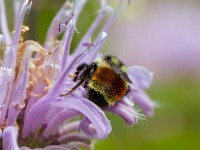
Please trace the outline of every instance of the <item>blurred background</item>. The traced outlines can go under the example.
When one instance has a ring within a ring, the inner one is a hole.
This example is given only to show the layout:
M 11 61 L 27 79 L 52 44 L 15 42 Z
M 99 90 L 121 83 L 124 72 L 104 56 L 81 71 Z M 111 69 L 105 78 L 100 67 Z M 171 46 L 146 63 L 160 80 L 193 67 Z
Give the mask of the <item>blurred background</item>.
M 154 72 L 154 81 L 152 86 L 147 92 L 153 100 L 159 103 L 160 108 L 156 108 L 154 116 L 145 120 L 140 120 L 136 125 L 131 128 L 126 126 L 122 120 L 113 114 L 107 114 L 111 121 L 113 130 L 107 139 L 103 141 L 96 141 L 95 150 L 109 149 L 116 150 L 137 150 L 180 150 L 192 150 L 199 149 L 200 145 L 200 54 L 200 0 L 133 0 L 131 4 L 115 21 L 110 32 L 110 36 L 106 44 L 102 50 L 103 53 L 120 56 L 123 61 L 129 65 L 141 65 Z M 30 27 L 30 31 L 26 33 L 27 39 L 32 39 L 43 43 L 45 38 L 46 31 L 52 19 L 64 1 L 65 0 L 42 0 L 44 1 L 35 0 L 31 10 L 24 23 Z M 77 28 L 80 33 L 74 36 L 72 50 L 84 34 L 92 21 L 95 18 L 98 5 L 97 1 L 90 0 L 77 23 Z

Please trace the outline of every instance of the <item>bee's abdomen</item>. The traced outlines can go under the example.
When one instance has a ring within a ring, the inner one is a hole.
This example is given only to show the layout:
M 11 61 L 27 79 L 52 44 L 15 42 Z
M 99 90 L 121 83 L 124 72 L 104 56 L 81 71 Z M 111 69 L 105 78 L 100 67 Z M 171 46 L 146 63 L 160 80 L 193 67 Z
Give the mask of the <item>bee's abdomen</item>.
M 90 100 L 97 105 L 102 108 L 108 106 L 108 104 L 104 98 L 104 96 L 100 93 L 99 92 L 94 90 L 95 89 L 90 88 L 92 89 L 88 89 L 88 93 L 89 99 Z
M 117 101 L 121 99 L 127 93 L 128 89 L 128 88 L 125 81 L 117 74 L 110 68 L 106 67 L 99 67 L 94 73 L 92 76 L 92 77 L 88 84 L 88 89 L 92 89 L 98 93 L 102 95 L 103 99 L 111 106 L 112 105 Z

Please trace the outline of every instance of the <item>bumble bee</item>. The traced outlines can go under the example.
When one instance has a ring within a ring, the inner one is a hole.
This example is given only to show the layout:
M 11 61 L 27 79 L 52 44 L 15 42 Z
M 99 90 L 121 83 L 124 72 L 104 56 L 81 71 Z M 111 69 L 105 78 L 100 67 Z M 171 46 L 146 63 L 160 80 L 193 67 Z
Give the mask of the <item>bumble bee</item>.
M 66 96 L 68 95 L 78 87 L 81 85 L 85 88 L 88 94 L 88 99 L 93 102 L 97 105 L 102 108 L 113 105 L 129 92 L 129 84 L 132 83 L 128 76 L 126 72 L 126 67 L 117 57 L 109 55 L 99 59 L 95 62 L 94 62 L 89 65 L 85 63 L 82 64 L 78 66 L 75 73 L 74 72 L 74 77 L 73 82 L 79 81 L 68 93 L 60 95 L 62 96 Z

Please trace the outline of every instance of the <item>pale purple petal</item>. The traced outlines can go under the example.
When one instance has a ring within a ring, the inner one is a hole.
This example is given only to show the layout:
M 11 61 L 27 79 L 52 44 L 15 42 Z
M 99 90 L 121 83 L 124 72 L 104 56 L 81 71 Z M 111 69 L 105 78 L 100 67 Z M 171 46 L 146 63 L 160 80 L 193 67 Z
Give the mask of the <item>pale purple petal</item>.
M 70 110 L 66 109 L 68 110 L 63 109 L 65 110 L 57 110 L 59 109 L 55 110 L 51 117 L 53 118 L 50 120 L 45 122 L 49 122 L 48 123 L 46 127 L 43 132 L 43 137 L 44 139 L 47 138 L 52 135 L 56 134 L 56 132 L 58 132 L 59 127 L 67 120 L 77 116 L 81 114 L 80 113 L 76 111 Z M 52 103 L 52 106 L 54 106 L 54 103 Z
M 146 68 L 139 66 L 130 66 L 132 67 L 128 67 L 128 75 L 132 82 L 141 88 L 145 89 L 150 87 L 153 80 L 153 73 L 146 69 Z
M 66 41 L 65 46 L 63 58 L 62 62 L 61 71 L 65 70 L 64 69 L 67 65 L 68 58 L 70 50 L 70 46 L 74 32 L 74 27 L 75 29 L 74 24 L 72 19 L 69 23 L 69 27 L 65 34 L 66 38 L 63 39 Z
M 26 0 L 24 1 L 23 1 L 21 6 L 20 9 L 18 18 L 15 28 L 15 32 L 13 38 L 12 45 L 8 52 L 6 53 L 4 58 L 3 61 L 3 66 L 9 68 L 14 68 L 16 63 L 16 52 L 18 47 L 21 30 L 21 27 L 25 14 L 30 8 L 32 4 L 32 1 L 30 0 Z
M 114 105 L 114 106 L 106 108 L 106 109 L 104 110 L 109 111 L 118 115 L 125 121 L 127 125 L 131 126 L 135 124 L 136 123 L 138 119 L 138 115 L 136 111 L 132 108 L 133 107 L 125 102 L 123 102 L 123 99 L 121 100 Z
M 96 105 L 88 100 L 83 98 L 81 99 L 72 98 L 68 98 L 64 99 L 65 98 L 59 98 L 59 102 L 55 103 L 54 106 L 57 107 L 71 109 L 80 112 L 89 119 L 95 128 L 96 130 L 97 136 L 99 139 L 103 139 L 107 137 L 111 130 L 111 126 L 109 121 L 106 117 L 103 111 Z
M 131 87 L 131 89 L 129 93 L 128 92 L 128 97 L 130 97 L 134 102 L 140 106 L 143 111 L 145 115 L 150 116 L 154 115 L 153 114 L 154 106 L 155 106 L 154 104 L 148 96 L 143 90 L 136 88 Z
M 30 148 L 23 146 L 24 147 L 20 147 L 20 150 L 32 150 Z
M 84 132 L 87 136 L 94 138 L 96 137 L 96 132 L 94 127 L 91 123 L 91 121 L 87 118 L 86 118 L 82 120 L 80 124 L 80 127 Z
M 16 24 L 18 17 L 19 13 L 18 15 L 18 12 L 20 8 L 20 6 L 23 0 L 13 0 L 14 4 L 13 8 L 14 6 L 14 14 L 15 18 L 14 16 L 15 21 L 15 25 Z
M 38 98 L 34 96 L 31 96 L 28 102 L 28 104 L 26 104 L 26 108 L 25 113 L 26 115 L 34 105 L 34 104 L 38 102 Z M 44 88 L 44 86 L 45 85 L 42 84 L 38 85 L 36 89 L 35 89 L 33 93 L 36 94 L 40 93 Z
M 48 146 L 44 148 L 38 148 L 32 150 L 72 150 L 69 146 L 57 145 L 50 145 L 52 146 Z
M 77 131 L 75 132 L 79 131 L 79 129 L 80 121 L 72 121 L 74 122 L 70 122 L 66 124 L 65 124 L 59 129 L 58 134 L 60 136 L 65 135 L 69 133 L 73 132 Z
M 6 128 L 3 130 L 2 140 L 3 138 L 3 150 L 19 150 L 19 147 L 17 143 L 18 132 L 16 128 L 14 126 L 10 126 Z
M 3 105 L 8 92 L 9 83 L 11 78 L 11 76 L 13 72 L 12 70 L 8 68 L 0 67 L 0 87 L 1 91 L 0 98 L 0 106 Z
M 71 142 L 79 142 L 84 143 L 88 145 L 90 145 L 92 142 L 90 138 L 84 135 L 78 134 L 73 134 L 75 133 L 71 134 L 63 135 L 63 136 L 58 138 L 57 142 L 61 144 L 63 143 L 64 145 L 64 143 L 67 144 Z
M 0 98 L 0 115 L 1 113 L 0 121 L 0 125 L 2 125 L 6 116 L 7 109 L 8 105 L 7 106 L 8 101 L 6 101 L 6 100 L 9 90 L 10 87 L 9 86 L 13 73 L 14 72 L 10 69 L 2 67 L 0 67 L 0 87 L 1 91 Z
M 28 79 L 28 75 L 29 61 L 29 52 L 27 52 L 25 60 L 24 69 L 24 71 L 21 77 L 17 79 L 20 81 L 18 81 L 18 85 L 16 85 L 16 90 L 14 94 L 14 97 L 12 97 L 12 102 L 8 113 L 7 124 L 8 125 L 14 125 L 15 122 L 20 111 L 25 107 L 25 103 L 24 101 L 26 97 L 26 87 Z
M 0 128 L 0 139 L 2 136 L 2 130 Z
M 48 146 L 44 148 L 39 148 L 31 149 L 27 147 L 20 147 L 20 150 L 72 150 L 72 148 L 78 148 L 74 146 L 75 147 L 71 147 L 67 145 L 66 146 L 64 145 L 50 145 L 52 146 Z
M 43 103 L 43 101 L 41 102 L 36 103 L 27 114 L 27 116 L 25 116 L 24 122 L 22 130 L 22 139 L 25 139 L 28 135 L 36 132 L 42 125 L 42 124 L 46 123 L 43 121 L 46 119 L 44 119 L 47 112 L 50 106 L 49 102 L 45 98 Z M 42 98 L 41 100 L 43 100 Z M 51 100 L 50 98 L 49 100 Z
M 0 27 L 1 31 L 3 34 L 5 38 L 5 42 L 7 45 L 11 44 L 11 36 L 9 32 L 7 23 L 6 14 L 5 5 L 4 0 L 0 0 L 0 21 L 1 19 L 0 23 Z

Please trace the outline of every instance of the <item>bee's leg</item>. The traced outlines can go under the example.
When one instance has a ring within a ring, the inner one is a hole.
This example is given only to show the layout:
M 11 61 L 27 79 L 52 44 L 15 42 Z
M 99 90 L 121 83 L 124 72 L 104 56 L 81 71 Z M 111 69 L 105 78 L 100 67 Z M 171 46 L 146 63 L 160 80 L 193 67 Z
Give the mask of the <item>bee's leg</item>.
M 97 64 L 95 63 L 90 64 L 92 65 L 88 65 L 84 63 L 85 64 L 82 64 L 77 67 L 77 71 L 75 72 L 75 76 L 74 81 L 78 80 L 76 79 L 81 80 L 69 91 L 68 92 L 68 93 L 60 95 L 61 97 L 66 96 L 70 94 L 72 92 L 82 84 L 83 84 L 83 82 L 85 87 L 86 85 L 90 79 L 90 78 L 95 70 L 96 70 Z M 79 74 L 82 70 L 82 72 L 79 77 Z
M 85 63 L 82 64 L 77 67 L 77 68 L 75 73 L 73 74 L 75 75 L 73 81 L 76 82 L 78 80 L 80 80 L 71 90 L 64 94 L 59 95 L 62 96 L 60 97 L 67 96 L 68 95 L 81 85 L 84 81 L 84 77 L 83 79 L 82 75 L 87 69 L 89 65 Z M 82 70 L 82 73 L 79 77 L 79 75 Z

